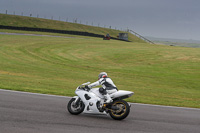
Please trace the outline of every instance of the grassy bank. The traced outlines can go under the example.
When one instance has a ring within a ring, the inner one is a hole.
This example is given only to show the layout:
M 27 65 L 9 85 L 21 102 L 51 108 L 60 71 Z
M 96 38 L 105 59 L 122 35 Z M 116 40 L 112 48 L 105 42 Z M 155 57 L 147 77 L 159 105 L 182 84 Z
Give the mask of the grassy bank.
M 0 35 L 0 88 L 7 89 L 34 92 L 50 94 L 73 96 L 75 88 L 84 82 L 90 81 L 93 82 L 97 80 L 97 75 L 102 71 L 106 71 L 113 80 L 120 90 L 130 90 L 135 92 L 135 95 L 128 99 L 128 101 L 142 103 L 160 104 L 165 105 L 193 107 L 200 108 L 200 49 L 191 48 L 175 47 L 156 45 L 152 45 L 145 43 L 139 43 L 115 41 L 114 40 L 106 41 L 99 39 L 92 38 L 88 39 L 70 38 L 63 38 L 31 36 Z
M 122 31 L 106 28 L 98 27 L 75 23 L 66 22 L 53 20 L 38 18 L 29 17 L 13 15 L 0 14 L 0 25 L 8 26 L 25 27 L 38 28 L 42 28 L 58 30 L 76 31 L 83 32 L 87 32 L 102 35 L 106 35 L 108 32 L 112 37 L 117 38 L 118 34 L 122 32 Z M 129 41 L 140 42 L 144 42 L 144 41 L 130 33 L 129 34 Z

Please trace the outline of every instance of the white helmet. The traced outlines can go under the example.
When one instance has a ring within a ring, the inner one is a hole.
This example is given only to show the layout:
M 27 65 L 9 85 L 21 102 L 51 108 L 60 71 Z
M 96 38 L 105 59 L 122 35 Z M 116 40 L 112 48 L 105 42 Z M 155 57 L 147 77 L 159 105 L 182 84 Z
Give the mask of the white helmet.
M 98 76 L 99 80 L 100 78 L 104 78 L 107 77 L 107 73 L 105 72 L 101 72 Z

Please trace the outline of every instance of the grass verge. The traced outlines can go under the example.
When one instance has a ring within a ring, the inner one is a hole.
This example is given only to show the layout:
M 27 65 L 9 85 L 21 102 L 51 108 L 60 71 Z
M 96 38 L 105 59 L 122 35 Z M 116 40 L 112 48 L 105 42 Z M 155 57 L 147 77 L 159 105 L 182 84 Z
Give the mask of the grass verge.
M 76 87 L 84 82 L 90 81 L 92 82 L 96 81 L 98 74 L 102 71 L 106 71 L 113 80 L 119 89 L 134 91 L 136 94 L 127 100 L 133 102 L 155 104 L 177 106 L 191 107 L 200 108 L 200 49 L 179 47 L 174 47 L 157 45 L 153 45 L 145 43 L 124 42 L 112 40 L 108 41 L 104 41 L 101 39 L 92 38 L 88 39 L 70 38 L 60 38 L 31 36 L 0 35 L 0 88 L 5 89 L 24 91 L 40 93 L 60 95 L 73 96 Z

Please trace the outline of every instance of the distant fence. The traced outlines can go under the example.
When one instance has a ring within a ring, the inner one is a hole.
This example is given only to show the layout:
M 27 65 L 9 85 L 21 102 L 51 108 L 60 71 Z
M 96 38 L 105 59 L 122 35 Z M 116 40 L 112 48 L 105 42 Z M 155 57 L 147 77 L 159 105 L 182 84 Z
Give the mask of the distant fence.
M 0 25 L 0 29 L 8 29 L 17 30 L 34 31 L 46 32 L 57 33 L 65 34 L 78 35 L 87 36 L 103 38 L 105 36 L 103 35 L 97 34 L 86 32 L 75 31 L 61 30 L 50 29 L 40 28 L 23 27 L 8 26 Z M 148 43 L 154 44 L 153 42 L 137 33 L 134 31 L 127 28 L 126 30 L 122 30 L 122 27 L 120 31 L 119 29 L 115 27 L 114 29 L 113 26 L 108 26 L 109 29 L 112 29 L 119 30 L 121 33 L 122 31 L 129 32 L 140 38 L 145 41 L 150 42 Z M 31 13 L 27 15 L 26 16 L 23 12 L 18 16 L 23 16 L 34 17 L 32 13 Z M 125 40 L 113 37 L 110 38 L 112 39 L 124 41 L 127 41 Z M 78 19 L 76 18 L 77 19 L 73 19 L 73 23 L 78 23 Z M 98 23 L 98 27 L 106 28 L 106 25 L 103 26 L 105 27 L 100 26 L 100 23 Z M 52 15 L 50 19 L 49 17 L 49 19 L 54 20 L 56 20 Z M 57 18 L 59 18 L 58 21 L 63 21 L 60 16 Z M 4 14 L 9 14 L 8 12 L 8 10 L 6 10 Z M 16 13 L 14 10 L 13 14 L 10 14 L 11 15 L 16 15 Z M 40 15 L 38 13 L 36 17 L 35 15 L 35 17 L 39 18 Z M 66 18 L 66 22 L 69 22 L 69 20 L 70 19 Z M 95 28 L 93 21 L 92 24 L 89 26 L 94 26 Z M 89 23 L 87 20 L 86 25 L 89 25 Z M 48 18 L 44 16 L 43 18 L 46 19 L 48 19 Z M 81 19 L 79 23 L 84 25 L 85 24 L 81 23 Z
M 103 35 L 93 33 L 85 32 L 75 31 L 59 30 L 52 29 L 40 28 L 24 27 L 7 26 L 1 25 L 0 25 L 0 29 L 8 29 L 15 30 L 30 31 L 34 31 L 43 32 L 58 33 L 64 34 L 79 35 L 86 36 L 95 37 L 102 38 L 105 36 Z M 120 39 L 113 37 L 111 37 L 111 39 L 117 40 L 121 40 Z M 124 41 L 126 40 L 122 40 L 120 41 Z
M 35 14 L 28 12 L 30 13 L 21 12 L 21 15 L 18 11 L 18 15 L 14 10 L 13 12 L 6 10 L 4 11 L 6 12 L 0 12 L 0 14 L 14 15 L 19 16 L 23 16 L 37 18 L 41 18 L 45 19 L 54 20 L 66 22 L 74 23 L 92 26 L 96 27 L 100 27 L 105 28 L 118 30 L 122 31 L 125 31 L 125 29 L 123 30 L 123 28 L 120 29 L 115 26 L 113 26 L 109 24 L 100 24 L 100 22 L 90 22 L 88 21 L 84 22 L 77 18 L 73 18 L 73 20 L 71 17 L 71 19 L 67 17 L 67 18 L 62 17 L 58 16 L 53 16 L 43 15 L 43 16 L 39 14 Z

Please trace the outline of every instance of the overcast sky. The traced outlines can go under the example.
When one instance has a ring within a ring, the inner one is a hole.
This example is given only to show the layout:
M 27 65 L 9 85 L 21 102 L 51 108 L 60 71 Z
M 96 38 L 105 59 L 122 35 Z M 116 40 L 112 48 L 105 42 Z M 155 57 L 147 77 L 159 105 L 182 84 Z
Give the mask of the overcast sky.
M 150 36 L 155 37 L 166 38 L 187 39 L 200 40 L 200 0 L 0 0 L 0 13 L 5 13 L 7 9 L 9 14 L 14 14 L 21 15 L 22 13 L 27 16 L 31 14 L 35 17 L 39 14 L 39 17 L 43 17 L 51 19 L 51 17 L 58 20 L 59 18 L 65 22 L 67 18 L 71 23 L 76 17 L 79 23 L 87 24 L 104 27 L 104 26 L 108 27 L 111 26 L 112 28 L 123 29 L 129 28 L 144 36 Z

